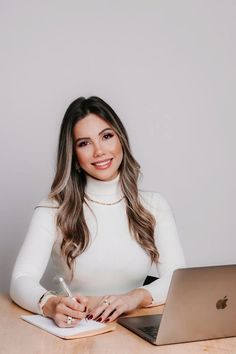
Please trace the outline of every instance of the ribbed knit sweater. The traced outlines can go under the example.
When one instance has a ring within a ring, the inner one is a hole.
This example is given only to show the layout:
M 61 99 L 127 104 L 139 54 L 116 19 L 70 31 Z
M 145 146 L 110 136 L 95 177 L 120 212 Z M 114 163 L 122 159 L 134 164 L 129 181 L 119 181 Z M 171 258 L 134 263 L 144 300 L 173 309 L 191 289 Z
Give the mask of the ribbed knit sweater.
M 143 248 L 136 242 L 129 230 L 125 200 L 113 205 L 102 205 L 93 201 L 112 203 L 121 199 L 123 195 L 120 187 L 119 176 L 111 181 L 105 182 L 94 179 L 88 176 L 86 187 L 87 202 L 89 207 L 84 202 L 84 215 L 89 229 L 91 240 L 89 246 L 76 260 L 74 279 L 70 282 L 70 273 L 60 253 L 61 237 L 56 227 L 57 203 L 47 199 L 41 201 L 35 210 L 27 234 L 16 261 L 12 276 L 10 294 L 13 300 L 22 307 L 33 312 L 38 312 L 37 304 L 43 293 L 51 289 L 46 289 L 39 284 L 45 270 L 51 256 L 55 267 L 55 274 L 64 277 L 69 284 L 73 293 L 79 292 L 84 295 L 106 295 L 124 293 L 142 286 L 144 280 L 149 273 L 151 265 L 150 258 Z M 164 303 L 166 298 L 172 274 L 174 270 L 185 265 L 183 253 L 179 240 L 173 215 L 169 206 L 165 199 L 158 193 L 140 191 L 140 198 L 144 206 L 153 214 L 156 219 L 155 240 L 160 256 L 157 268 L 159 279 L 148 285 L 144 286 L 151 294 L 156 304 Z

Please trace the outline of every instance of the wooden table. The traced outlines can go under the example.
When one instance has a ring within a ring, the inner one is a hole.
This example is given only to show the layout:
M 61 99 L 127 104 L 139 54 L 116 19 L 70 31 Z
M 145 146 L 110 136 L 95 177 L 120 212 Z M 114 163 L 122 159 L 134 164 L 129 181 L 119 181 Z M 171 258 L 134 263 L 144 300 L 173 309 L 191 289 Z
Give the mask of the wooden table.
M 147 342 L 118 324 L 115 331 L 87 338 L 71 340 L 63 340 L 27 323 L 19 318 L 21 314 L 29 314 L 28 312 L 19 307 L 11 301 L 8 295 L 0 294 L 0 312 L 1 316 L 0 335 L 0 354 L 95 354 L 150 354 L 154 353 L 159 354 L 195 354 L 206 353 L 215 354 L 236 354 L 236 337 L 223 339 L 171 345 L 157 347 Z M 153 308 L 134 311 L 132 315 L 141 315 L 157 313 L 161 313 L 162 306 Z

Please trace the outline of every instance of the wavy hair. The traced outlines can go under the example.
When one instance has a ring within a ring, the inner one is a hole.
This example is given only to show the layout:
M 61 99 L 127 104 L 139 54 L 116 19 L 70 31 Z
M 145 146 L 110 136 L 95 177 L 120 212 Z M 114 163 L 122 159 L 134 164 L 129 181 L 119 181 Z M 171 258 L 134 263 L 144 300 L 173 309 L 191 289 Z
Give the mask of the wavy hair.
M 83 203 L 86 203 L 85 197 L 86 175 L 82 169 L 78 174 L 77 167 L 77 159 L 74 152 L 73 129 L 76 123 L 91 113 L 95 114 L 106 121 L 114 130 L 118 136 L 123 150 L 123 159 L 119 168 L 121 188 L 125 198 L 126 204 L 126 210 L 130 231 L 133 236 L 150 257 L 152 262 L 157 262 L 159 254 L 154 241 L 154 230 L 156 221 L 152 214 L 143 206 L 139 198 L 137 183 L 140 172 L 140 167 L 138 163 L 132 155 L 127 133 L 120 119 L 111 107 L 99 97 L 93 96 L 87 99 L 82 96 L 72 102 L 66 111 L 61 125 L 57 157 L 57 165 L 55 177 L 52 184 L 49 198 L 56 200 L 59 205 L 56 224 L 62 234 L 61 251 L 73 276 L 73 269 L 75 258 L 85 251 L 88 246 L 90 241 L 90 237 L 83 210 Z

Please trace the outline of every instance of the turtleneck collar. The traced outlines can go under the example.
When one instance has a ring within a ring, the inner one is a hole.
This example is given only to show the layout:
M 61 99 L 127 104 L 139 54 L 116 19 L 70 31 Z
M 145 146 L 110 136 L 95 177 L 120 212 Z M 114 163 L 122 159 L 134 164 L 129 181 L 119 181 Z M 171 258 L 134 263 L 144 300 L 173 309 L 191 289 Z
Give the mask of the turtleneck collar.
M 122 197 L 123 195 L 120 185 L 120 177 L 119 175 L 112 180 L 108 181 L 103 181 L 95 179 L 90 176 L 86 175 L 86 182 L 85 192 L 90 198 L 94 198 L 99 201 L 108 202 L 113 202 Z

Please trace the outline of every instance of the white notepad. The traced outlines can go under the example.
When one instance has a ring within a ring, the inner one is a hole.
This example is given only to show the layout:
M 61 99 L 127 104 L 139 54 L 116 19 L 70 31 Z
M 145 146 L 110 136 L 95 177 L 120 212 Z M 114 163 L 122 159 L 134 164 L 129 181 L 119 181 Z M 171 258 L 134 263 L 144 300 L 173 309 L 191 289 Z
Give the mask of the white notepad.
M 52 319 L 44 317 L 40 315 L 22 315 L 21 318 L 26 321 L 52 334 L 65 339 L 70 339 L 84 337 L 104 333 L 115 329 L 115 324 L 111 323 L 112 324 L 106 324 L 94 321 L 95 320 L 88 320 L 82 319 L 76 327 L 64 328 L 58 327 Z

